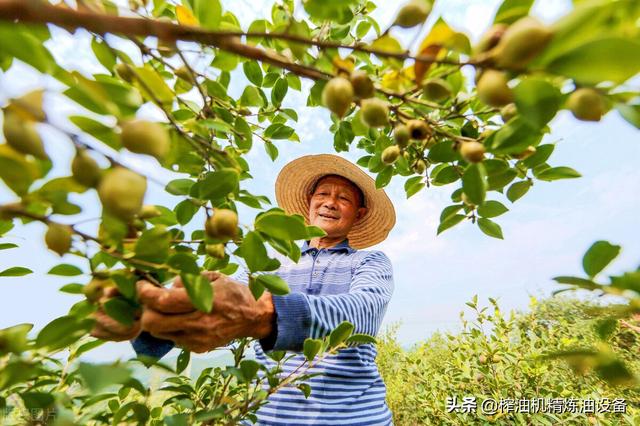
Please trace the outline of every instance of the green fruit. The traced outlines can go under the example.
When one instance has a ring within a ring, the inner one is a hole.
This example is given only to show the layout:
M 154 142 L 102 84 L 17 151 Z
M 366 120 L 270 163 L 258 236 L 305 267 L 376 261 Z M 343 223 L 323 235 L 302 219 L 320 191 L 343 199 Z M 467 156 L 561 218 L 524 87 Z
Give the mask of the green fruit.
M 349 108 L 353 100 L 354 94 L 353 86 L 347 78 L 339 77 L 335 77 L 328 82 L 325 86 L 322 93 L 322 103 L 331 111 L 339 117 L 343 117 Z
M 142 207 L 144 197 L 147 187 L 146 178 L 125 168 L 117 167 L 105 173 L 98 186 L 98 194 L 105 211 L 121 219 L 126 221 L 130 219 L 139 212 Z
M 225 245 L 220 243 L 218 244 L 207 244 L 205 248 L 206 253 L 211 257 L 215 258 L 222 259 L 225 257 Z
M 442 79 L 438 78 L 432 78 L 427 80 L 423 84 L 423 93 L 424 97 L 430 100 L 435 101 L 440 101 L 447 98 L 451 96 L 452 89 L 449 83 Z
M 96 161 L 87 154 L 85 150 L 78 150 L 71 164 L 71 170 L 73 178 L 79 183 L 87 187 L 95 187 L 99 182 L 101 175 L 101 170 Z
M 45 234 L 45 242 L 47 247 L 61 256 L 68 252 L 71 247 L 73 232 L 71 226 L 54 223 L 50 223 Z
M 427 164 L 424 160 L 420 159 L 416 161 L 416 162 L 413 166 L 413 170 L 416 174 L 421 175 L 425 173 L 427 168 Z
M 182 66 L 178 68 L 174 70 L 174 72 L 177 77 L 191 84 L 194 84 L 194 77 L 190 71 L 186 66 Z
M 573 114 L 577 119 L 585 121 L 600 121 L 601 117 L 605 114 L 606 110 L 604 99 L 600 93 L 596 90 L 591 88 L 580 88 L 572 93 L 567 100 L 566 106 Z
M 383 100 L 375 98 L 361 100 L 361 117 L 363 122 L 370 127 L 385 127 L 388 123 L 388 119 L 389 111 L 387 102 Z
M 154 205 L 143 205 L 141 209 L 138 213 L 138 217 L 141 219 L 149 219 L 163 215 L 162 214 L 162 212 Z
M 499 107 L 513 102 L 513 93 L 507 84 L 509 80 L 507 76 L 504 72 L 493 70 L 485 70 L 477 83 L 477 90 L 478 96 L 485 104 L 496 107 Z
M 499 42 L 508 28 L 508 24 L 500 23 L 492 26 L 481 38 L 478 44 L 475 48 L 475 51 L 478 53 L 486 52 L 495 47 Z
M 526 16 L 513 23 L 506 31 L 495 48 L 495 61 L 498 66 L 502 68 L 513 69 L 522 69 L 543 51 L 553 36 L 553 32 L 537 20 L 529 16 Z
M 386 164 L 391 164 L 395 162 L 398 158 L 401 152 L 401 148 L 396 145 L 391 145 L 383 150 L 381 157 L 382 161 Z
M 410 133 L 412 139 L 421 140 L 426 139 L 431 133 L 429 125 L 425 122 L 421 120 L 409 120 L 406 125 L 409 129 Z
M 518 113 L 516 105 L 514 103 L 510 103 L 501 108 L 500 113 L 502 118 L 505 123 L 509 121 L 517 115 Z
M 487 356 L 483 354 L 481 354 L 478 358 L 478 362 L 481 364 L 486 364 L 488 360 Z
M 234 211 L 226 209 L 216 209 L 213 216 L 209 217 L 205 224 L 205 231 L 206 235 L 215 240 L 224 242 L 235 239 L 237 235 L 238 217 Z
M 136 153 L 145 154 L 153 156 L 161 161 L 167 154 L 170 148 L 170 137 L 168 132 L 164 126 L 158 123 L 142 120 L 131 120 L 122 124 L 121 140 L 124 147 L 130 151 Z
M 411 135 L 409 127 L 403 124 L 399 124 L 394 129 L 394 138 L 395 142 L 399 147 L 404 148 L 408 146 Z
M 108 279 L 93 278 L 88 284 L 83 287 L 83 293 L 88 301 L 92 303 L 97 303 L 103 295 L 106 288 L 113 287 L 116 285 L 112 280 Z
M 394 24 L 404 28 L 410 28 L 423 23 L 427 19 L 432 8 L 432 4 L 426 0 L 412 0 L 401 8 L 396 17 Z
M 175 40 L 171 40 L 159 39 L 157 49 L 161 56 L 168 58 L 172 57 L 177 54 L 177 48 Z
M 480 162 L 484 159 L 485 149 L 484 145 L 481 143 L 473 141 L 468 142 L 463 142 L 460 148 L 460 154 L 467 162 L 472 163 L 476 163 Z
M 48 157 L 44 149 L 43 143 L 37 131 L 33 122 L 23 119 L 17 114 L 5 110 L 3 128 L 4 135 L 7 142 L 14 149 L 25 154 L 29 154 L 41 159 L 47 159 Z
M 373 83 L 366 72 L 362 70 L 354 70 L 350 76 L 350 80 L 355 96 L 361 99 L 369 98 L 373 96 L 375 92 L 374 84 Z
M 123 63 L 119 63 L 115 65 L 115 71 L 118 76 L 123 80 L 127 82 L 131 83 L 135 77 L 135 73 L 132 69 L 133 65 L 131 65 Z

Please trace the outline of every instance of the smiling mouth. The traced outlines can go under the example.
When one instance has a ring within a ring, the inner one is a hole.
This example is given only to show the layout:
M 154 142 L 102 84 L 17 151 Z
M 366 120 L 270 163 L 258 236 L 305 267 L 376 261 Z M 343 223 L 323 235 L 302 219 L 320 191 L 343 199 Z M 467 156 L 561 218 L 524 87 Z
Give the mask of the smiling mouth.
M 337 217 L 329 216 L 330 215 L 319 214 L 319 216 L 325 219 L 335 220 L 339 219 Z

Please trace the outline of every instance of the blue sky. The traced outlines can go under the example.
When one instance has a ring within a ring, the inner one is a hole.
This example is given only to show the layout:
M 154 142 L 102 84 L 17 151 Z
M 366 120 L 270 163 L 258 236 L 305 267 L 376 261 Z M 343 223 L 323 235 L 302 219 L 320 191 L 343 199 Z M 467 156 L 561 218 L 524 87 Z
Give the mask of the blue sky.
M 640 215 L 640 169 L 636 166 L 640 153 L 640 132 L 625 122 L 613 111 L 599 124 L 579 122 L 563 110 L 553 121 L 545 142 L 559 142 L 549 163 L 555 166 L 570 166 L 582 173 L 583 178 L 549 183 L 537 182 L 527 195 L 515 204 L 497 196 L 511 210 L 497 219 L 506 237 L 503 241 L 487 237 L 474 226 L 466 222 L 436 237 L 439 213 L 449 202 L 450 187 L 430 188 L 406 200 L 403 188 L 404 178 L 396 179 L 386 189 L 396 207 L 397 225 L 387 240 L 375 248 L 383 251 L 392 259 L 396 288 L 383 325 L 400 322 L 399 338 L 406 345 L 428 337 L 435 330 L 456 330 L 459 324 L 458 314 L 475 293 L 485 302 L 487 297 L 498 298 L 504 310 L 526 308 L 530 295 L 549 295 L 554 288 L 552 276 L 581 273 L 581 256 L 593 241 L 604 238 L 625 248 L 608 272 L 615 273 L 635 268 L 640 264 Z M 71 282 L 86 282 L 87 278 L 67 279 L 46 275 L 47 271 L 62 260 L 43 247 L 44 226 L 36 223 L 14 228 L 2 241 L 19 243 L 19 248 L 0 252 L 0 270 L 13 265 L 29 266 L 35 273 L 21 278 L 0 278 L 0 328 L 29 321 L 38 329 L 57 316 L 64 315 L 77 297 L 57 292 L 61 285 Z M 333 152 L 329 113 L 324 108 L 305 108 L 306 96 L 310 83 L 303 81 L 303 94 L 289 90 L 285 104 L 297 110 L 301 120 L 295 125 L 302 143 L 276 141 L 281 156 L 274 162 L 268 159 L 258 140 L 248 157 L 255 179 L 249 185 L 250 191 L 267 195 L 274 201 L 273 184 L 280 168 L 289 161 L 302 155 Z M 70 126 L 63 118 L 80 110 L 55 93 L 61 87 L 54 81 L 18 64 L 9 73 L 0 76 L 0 103 L 36 87 L 47 87 L 46 108 L 52 120 L 64 126 Z M 448 0 L 438 2 L 433 19 L 438 12 L 453 26 L 476 39 L 488 25 L 499 2 L 494 0 Z M 87 36 L 73 37 L 55 30 L 55 42 L 49 45 L 57 59 L 67 67 L 90 72 L 103 72 L 100 66 L 81 52 L 90 52 Z M 48 152 L 58 161 L 51 175 L 67 175 L 73 150 L 71 144 L 49 129 L 42 128 Z M 122 154 L 121 159 L 134 168 L 165 183 L 172 178 L 170 173 L 160 169 L 152 159 L 132 154 Z M 244 27 L 255 17 L 268 15 L 271 2 L 248 1 L 231 1 Z M 536 2 L 533 13 L 546 21 L 551 21 L 568 9 L 570 1 L 545 0 Z M 108 344 L 88 357 L 94 359 L 110 359 L 131 354 L 126 344 Z M 160 186 L 150 184 L 146 202 L 173 206 L 181 199 L 164 194 Z M 82 218 L 89 219 L 99 216 L 97 197 L 91 192 L 75 199 L 88 207 Z M 374 15 L 383 26 L 394 17 L 396 6 L 394 1 L 377 10 Z M 0 203 L 12 200 L 13 194 L 0 183 Z M 250 223 L 255 210 L 241 210 L 241 222 Z M 158 112 L 150 106 L 139 111 L 141 116 L 158 117 Z M 352 148 L 344 157 L 354 161 L 363 154 Z M 61 261 L 85 266 L 81 260 L 68 255 Z M 238 97 L 243 83 L 238 78 L 231 89 Z M 82 225 L 88 232 L 95 233 L 96 220 Z M 396 34 L 405 41 L 414 38 L 410 31 Z

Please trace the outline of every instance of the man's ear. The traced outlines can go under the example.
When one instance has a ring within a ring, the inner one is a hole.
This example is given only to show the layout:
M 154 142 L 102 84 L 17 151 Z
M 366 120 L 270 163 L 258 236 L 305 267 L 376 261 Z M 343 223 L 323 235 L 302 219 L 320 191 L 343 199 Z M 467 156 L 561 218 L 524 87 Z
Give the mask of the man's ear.
M 364 207 L 359 207 L 356 216 L 356 223 L 365 217 L 368 212 L 368 208 Z

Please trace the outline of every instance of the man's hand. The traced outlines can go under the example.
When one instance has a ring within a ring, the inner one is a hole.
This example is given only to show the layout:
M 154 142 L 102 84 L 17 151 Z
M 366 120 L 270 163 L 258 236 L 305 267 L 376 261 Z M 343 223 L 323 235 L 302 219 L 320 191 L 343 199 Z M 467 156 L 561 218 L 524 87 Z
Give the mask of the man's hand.
M 139 301 L 144 307 L 141 321 L 142 329 L 159 338 L 172 340 L 179 346 L 197 353 L 202 353 L 227 344 L 234 339 L 242 337 L 265 338 L 271 333 L 274 313 L 273 303 L 270 293 L 266 292 L 256 301 L 247 286 L 232 280 L 225 275 L 215 272 L 208 272 L 207 277 L 212 281 L 214 300 L 212 312 L 208 314 L 197 310 L 191 303 L 179 277 L 175 279 L 173 288 L 163 288 L 157 287 L 146 281 L 138 281 L 137 286 Z
M 104 289 L 103 295 L 99 301 L 99 309 L 92 315 L 96 322 L 90 335 L 103 340 L 116 341 L 124 341 L 133 339 L 139 335 L 141 331 L 141 325 L 139 317 L 136 319 L 133 325 L 129 326 L 123 324 L 108 316 L 101 307 L 109 300 L 120 295 L 116 287 L 109 287 Z

